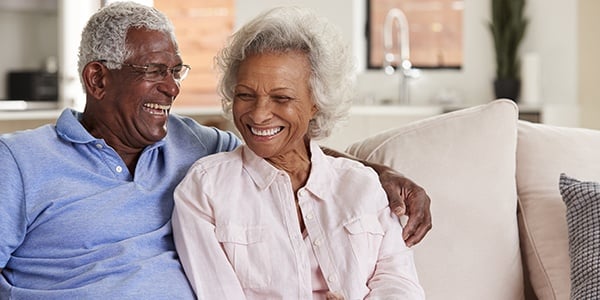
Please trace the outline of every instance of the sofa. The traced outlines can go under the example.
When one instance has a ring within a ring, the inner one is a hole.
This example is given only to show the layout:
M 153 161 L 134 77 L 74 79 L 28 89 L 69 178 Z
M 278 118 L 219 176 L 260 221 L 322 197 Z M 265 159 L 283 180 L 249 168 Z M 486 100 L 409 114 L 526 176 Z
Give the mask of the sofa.
M 589 212 L 586 220 L 578 220 L 582 215 L 567 206 L 559 188 L 561 173 L 575 182 L 586 182 L 596 187 L 600 179 L 600 131 L 590 129 L 561 127 L 518 120 L 518 107 L 512 100 L 500 99 L 481 105 L 447 113 L 414 122 L 367 137 L 350 145 L 347 152 L 362 159 L 391 166 L 424 187 L 432 200 L 431 205 L 433 227 L 420 244 L 413 247 L 419 277 L 429 300 L 455 300 L 569 299 L 572 287 L 584 292 L 597 293 L 599 273 L 600 201 L 589 202 L 595 209 L 576 207 Z M 571 265 L 578 259 L 579 281 L 572 283 Z M 600 295 L 592 296 L 580 294 L 572 299 L 600 299 Z M 578 251 L 587 253 L 574 253 L 573 241 L 580 238 Z M 586 235 L 592 237 L 582 244 L 581 237 Z M 571 198 L 582 197 L 576 193 Z

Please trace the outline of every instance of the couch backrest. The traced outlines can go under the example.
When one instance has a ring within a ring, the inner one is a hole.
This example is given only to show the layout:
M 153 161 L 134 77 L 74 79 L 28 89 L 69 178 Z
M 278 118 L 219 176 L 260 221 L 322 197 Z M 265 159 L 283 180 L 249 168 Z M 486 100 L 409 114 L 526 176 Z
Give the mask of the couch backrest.
M 570 299 L 570 267 L 569 244 L 566 215 L 566 208 L 559 191 L 559 182 L 560 172 L 581 180 L 600 182 L 600 131 L 587 129 L 562 127 L 518 121 L 517 171 L 517 183 L 519 199 L 519 218 L 521 229 L 522 250 L 525 255 L 525 264 L 534 290 L 540 300 L 557 300 Z M 596 237 L 600 236 L 600 228 L 593 228 Z M 585 250 L 596 253 L 600 250 L 597 248 Z M 571 253 L 571 257 L 578 257 L 581 253 Z M 596 240 L 594 245 L 600 245 Z M 593 272 L 587 272 L 591 277 Z M 595 268 L 599 262 L 595 261 Z M 582 287 L 576 287 L 578 291 Z
M 518 109 L 514 102 L 507 100 L 497 100 L 490 103 L 440 115 L 384 132 L 355 143 L 348 148 L 349 153 L 367 160 L 391 166 L 424 187 L 432 200 L 431 207 L 434 226 L 422 242 L 414 247 L 415 257 L 420 279 L 429 300 L 446 300 L 483 299 L 490 300 L 523 299 L 523 281 L 517 218 L 517 198 L 515 172 Z

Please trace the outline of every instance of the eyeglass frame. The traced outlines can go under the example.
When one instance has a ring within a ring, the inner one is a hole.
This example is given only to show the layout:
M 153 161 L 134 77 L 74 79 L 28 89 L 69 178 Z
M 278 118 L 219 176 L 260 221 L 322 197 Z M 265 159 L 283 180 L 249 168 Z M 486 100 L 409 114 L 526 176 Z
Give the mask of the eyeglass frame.
M 191 66 L 186 64 L 179 64 L 172 67 L 168 67 L 167 65 L 159 63 L 151 63 L 144 65 L 138 65 L 126 63 L 122 63 L 114 61 L 108 60 L 98 60 L 98 62 L 103 63 L 111 63 L 130 67 L 138 72 L 143 74 L 143 79 L 150 82 L 157 82 L 164 81 L 167 77 L 169 72 L 175 81 L 180 82 L 184 80 L 187 76 L 191 70 Z M 153 80 L 148 78 L 152 73 L 157 73 L 161 78 L 157 80 Z M 179 67 L 183 68 L 179 71 L 180 75 L 180 79 L 175 77 L 175 68 Z M 151 67 L 156 67 L 160 70 L 156 71 L 147 71 Z M 160 75 L 160 74 L 164 72 L 164 75 Z M 183 74 L 180 73 L 183 72 Z

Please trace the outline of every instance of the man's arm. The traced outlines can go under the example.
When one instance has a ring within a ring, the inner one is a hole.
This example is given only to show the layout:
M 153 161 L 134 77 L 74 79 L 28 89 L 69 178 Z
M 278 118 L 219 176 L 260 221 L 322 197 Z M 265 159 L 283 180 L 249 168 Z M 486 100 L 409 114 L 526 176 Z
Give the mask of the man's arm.
M 321 147 L 324 152 L 328 155 L 336 157 L 344 157 L 358 161 L 369 167 L 373 168 L 379 174 L 379 179 L 387 195 L 391 210 L 398 216 L 407 215 L 408 221 L 403 230 L 403 237 L 408 247 L 410 247 L 420 242 L 426 234 L 432 227 L 432 221 L 430 209 L 430 199 L 425 190 L 420 186 L 393 169 L 384 165 L 372 163 L 351 156 L 325 147 Z

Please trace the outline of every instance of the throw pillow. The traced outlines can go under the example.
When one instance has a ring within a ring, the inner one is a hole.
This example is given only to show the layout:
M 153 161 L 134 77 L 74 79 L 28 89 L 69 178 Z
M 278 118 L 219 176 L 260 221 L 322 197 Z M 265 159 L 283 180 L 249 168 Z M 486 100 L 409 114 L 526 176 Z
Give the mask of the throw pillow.
M 600 257 L 600 183 L 594 182 L 585 182 L 569 177 L 563 173 L 560 177 L 559 185 L 561 195 L 566 205 L 566 213 L 569 241 L 569 250 L 571 270 L 571 299 L 600 299 Z

